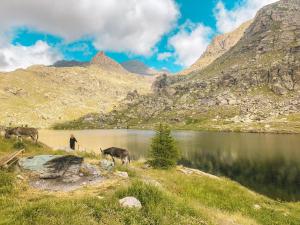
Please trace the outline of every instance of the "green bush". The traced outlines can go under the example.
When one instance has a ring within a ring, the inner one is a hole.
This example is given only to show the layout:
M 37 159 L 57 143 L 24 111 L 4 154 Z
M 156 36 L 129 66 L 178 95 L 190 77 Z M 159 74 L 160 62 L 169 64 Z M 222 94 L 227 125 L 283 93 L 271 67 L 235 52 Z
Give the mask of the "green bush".
M 21 149 L 25 149 L 26 145 L 22 142 L 19 141 L 17 142 L 13 145 L 14 150 L 15 149 L 19 149 L 17 150 Z
M 157 127 L 156 131 L 156 135 L 153 137 L 151 146 L 150 155 L 151 159 L 149 162 L 152 167 L 157 168 L 167 169 L 175 166 L 180 156 L 178 148 L 176 146 L 174 138 L 171 135 L 171 131 L 170 129 L 167 125 L 161 124 Z

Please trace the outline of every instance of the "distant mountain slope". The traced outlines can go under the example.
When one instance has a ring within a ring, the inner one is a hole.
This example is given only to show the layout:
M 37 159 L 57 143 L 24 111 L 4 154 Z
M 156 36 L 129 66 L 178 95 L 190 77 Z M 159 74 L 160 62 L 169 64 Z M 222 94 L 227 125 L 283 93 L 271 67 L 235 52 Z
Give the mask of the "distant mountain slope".
M 245 31 L 249 26 L 252 22 L 252 20 L 251 20 L 244 23 L 232 32 L 219 35 L 214 38 L 212 42 L 207 48 L 205 52 L 202 55 L 193 65 L 186 69 L 180 72 L 179 73 L 179 74 L 186 75 L 194 71 L 199 70 L 204 68 L 210 64 L 216 59 L 221 56 L 225 53 L 239 41 L 244 34 Z
M 54 67 L 72 67 L 81 66 L 85 66 L 89 65 L 89 62 L 81 62 L 73 60 L 69 61 L 65 60 L 60 60 L 53 64 Z
M 121 64 L 126 70 L 132 73 L 143 75 L 152 76 L 158 76 L 164 74 L 171 74 L 169 73 L 171 72 L 166 69 L 156 70 L 147 66 L 147 65 L 142 62 L 141 62 L 137 60 L 132 60 L 121 63 Z
M 142 62 L 141 62 L 137 60 L 132 60 L 121 63 L 121 64 L 126 70 L 132 73 L 144 75 L 150 75 L 150 76 L 158 74 L 159 72 L 151 68 L 150 68 Z
M 240 40 L 226 52 L 204 68 L 196 71 L 186 76 L 177 75 L 160 78 L 154 84 L 153 90 L 156 91 L 150 95 L 136 96 L 127 103 L 119 106 L 118 110 L 113 111 L 109 114 L 90 117 L 88 123 L 83 116 L 76 124 L 80 123 L 85 127 L 127 127 L 152 128 L 157 122 L 167 122 L 175 128 L 237 131 L 258 132 L 300 132 L 300 15 L 300 0 L 281 0 L 281 1 L 268 5 L 258 11 L 257 15 Z M 64 127 L 73 127 L 73 123 L 69 123 Z
M 56 123 L 75 119 L 85 114 L 99 111 L 106 112 L 113 109 L 113 106 L 126 97 L 128 92 L 136 90 L 139 93 L 145 94 L 149 92 L 151 83 L 147 78 L 132 74 L 109 71 L 100 67 L 95 66 L 85 67 L 68 67 L 60 68 L 41 66 L 34 66 L 24 70 L 18 70 L 8 73 L 0 73 L 0 106 L 1 110 L 0 119 L 0 125 L 7 125 L 10 123 L 17 125 L 27 124 L 31 126 L 43 127 L 47 127 Z M 96 59 L 94 63 L 99 63 Z

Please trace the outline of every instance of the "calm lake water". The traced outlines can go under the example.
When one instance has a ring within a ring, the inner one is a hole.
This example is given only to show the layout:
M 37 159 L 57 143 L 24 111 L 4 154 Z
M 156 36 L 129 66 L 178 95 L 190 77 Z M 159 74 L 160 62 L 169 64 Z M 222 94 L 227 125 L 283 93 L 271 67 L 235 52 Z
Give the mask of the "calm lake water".
M 182 153 L 182 158 L 179 163 L 191 167 L 200 169 L 213 174 L 229 177 L 254 190 L 274 198 L 285 200 L 300 200 L 300 135 L 274 134 L 234 133 L 210 132 L 182 131 L 174 131 L 172 135 L 176 138 L 179 147 Z M 112 146 L 125 148 L 129 150 L 133 159 L 145 158 L 150 147 L 151 139 L 154 135 L 154 131 L 134 130 L 89 130 L 71 131 L 63 130 L 59 131 L 55 130 L 40 130 L 40 140 L 54 149 L 65 149 L 68 145 L 69 135 L 73 133 L 79 142 L 79 147 L 81 151 L 93 151 L 98 153 L 100 147 L 104 149 Z

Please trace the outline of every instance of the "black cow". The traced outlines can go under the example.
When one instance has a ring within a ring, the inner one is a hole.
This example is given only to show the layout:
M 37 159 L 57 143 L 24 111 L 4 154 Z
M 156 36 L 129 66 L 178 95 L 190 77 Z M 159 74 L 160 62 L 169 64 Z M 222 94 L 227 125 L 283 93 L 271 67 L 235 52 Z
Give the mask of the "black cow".
M 125 160 L 130 163 L 130 157 L 129 152 L 128 150 L 116 147 L 112 147 L 108 148 L 104 150 L 103 151 L 100 147 L 100 151 L 101 151 L 103 155 L 110 155 L 112 158 L 115 163 L 114 157 L 120 158 L 122 160 L 122 164 L 126 163 L 125 162 Z

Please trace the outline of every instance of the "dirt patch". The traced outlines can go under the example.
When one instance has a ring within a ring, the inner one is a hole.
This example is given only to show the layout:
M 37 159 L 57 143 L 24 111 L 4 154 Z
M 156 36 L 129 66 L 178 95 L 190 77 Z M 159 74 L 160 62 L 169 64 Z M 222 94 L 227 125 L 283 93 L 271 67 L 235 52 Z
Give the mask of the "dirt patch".
M 78 181 L 72 182 L 64 182 L 62 178 L 52 179 L 42 179 L 36 178 L 32 179 L 29 183 L 31 187 L 41 190 L 52 191 L 57 191 L 66 192 L 73 191 L 85 186 L 90 185 L 96 185 L 104 181 L 106 178 L 99 176 L 97 177 L 79 177 Z

